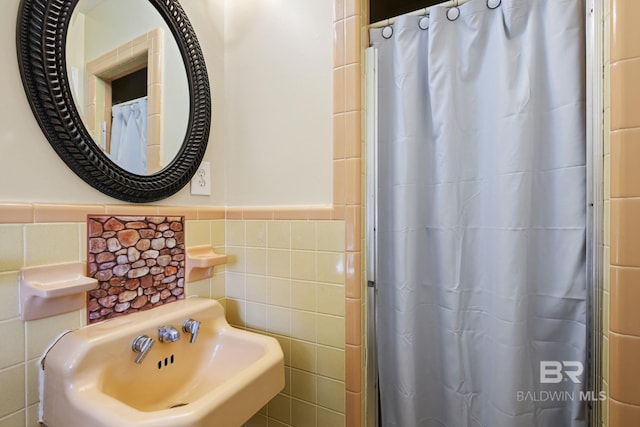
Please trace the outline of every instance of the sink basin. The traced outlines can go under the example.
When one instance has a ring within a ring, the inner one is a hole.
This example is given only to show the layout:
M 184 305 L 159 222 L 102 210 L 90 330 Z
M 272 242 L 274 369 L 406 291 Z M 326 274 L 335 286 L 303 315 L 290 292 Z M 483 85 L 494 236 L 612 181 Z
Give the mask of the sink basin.
M 54 344 L 45 356 L 41 387 L 43 422 L 49 427 L 120 427 L 135 426 L 154 427 L 221 426 L 238 427 L 249 419 L 284 387 L 284 362 L 282 350 L 274 338 L 234 328 L 227 323 L 222 306 L 216 300 L 189 298 L 146 311 L 112 319 L 67 333 Z M 135 361 L 138 354 L 132 351 L 132 341 L 141 334 L 154 338 L 154 344 L 139 365 Z M 173 342 L 159 342 L 158 327 L 172 325 L 181 332 L 180 340 Z M 182 322 L 191 318 L 201 322 L 195 341 L 190 344 L 190 335 L 182 331 Z

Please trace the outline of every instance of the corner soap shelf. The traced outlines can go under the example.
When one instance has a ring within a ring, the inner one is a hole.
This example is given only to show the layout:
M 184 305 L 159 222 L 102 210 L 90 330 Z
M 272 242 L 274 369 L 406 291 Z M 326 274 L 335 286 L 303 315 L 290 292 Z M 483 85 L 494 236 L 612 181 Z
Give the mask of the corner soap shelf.
M 213 247 L 209 245 L 186 247 L 186 278 L 187 282 L 192 282 L 212 277 L 214 268 L 217 265 L 221 265 L 227 263 L 227 255 L 219 254 L 215 253 Z
M 22 268 L 20 272 L 19 285 L 21 320 L 34 320 L 82 308 L 85 303 L 85 292 L 96 288 L 98 284 L 96 279 L 85 276 L 85 267 L 83 262 L 70 262 L 64 263 Z

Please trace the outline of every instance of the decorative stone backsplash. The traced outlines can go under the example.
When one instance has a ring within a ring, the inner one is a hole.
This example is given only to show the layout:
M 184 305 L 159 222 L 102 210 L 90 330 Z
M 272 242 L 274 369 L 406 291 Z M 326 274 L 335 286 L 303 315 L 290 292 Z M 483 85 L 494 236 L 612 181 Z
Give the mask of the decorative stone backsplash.
M 99 287 L 88 293 L 88 324 L 138 311 L 145 310 L 184 298 L 185 260 L 184 216 L 127 216 L 89 215 L 87 220 L 88 240 L 88 270 L 87 275 L 98 280 Z

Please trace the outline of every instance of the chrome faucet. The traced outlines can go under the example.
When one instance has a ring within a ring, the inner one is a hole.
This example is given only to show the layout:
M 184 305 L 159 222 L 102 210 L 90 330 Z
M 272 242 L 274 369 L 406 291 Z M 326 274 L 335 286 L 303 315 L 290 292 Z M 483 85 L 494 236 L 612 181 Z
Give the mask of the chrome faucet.
M 146 355 L 154 344 L 154 340 L 150 337 L 146 335 L 142 335 L 135 338 L 132 344 L 132 350 L 137 353 L 139 353 L 135 360 L 135 364 L 141 364 L 144 359 Z
M 190 318 L 184 322 L 182 328 L 183 332 L 187 333 L 191 335 L 190 339 L 190 343 L 194 343 L 196 341 L 201 322 L 195 320 Z
M 177 329 L 170 325 L 166 325 L 158 328 L 158 338 L 160 342 L 164 343 L 177 342 L 180 338 L 180 333 Z

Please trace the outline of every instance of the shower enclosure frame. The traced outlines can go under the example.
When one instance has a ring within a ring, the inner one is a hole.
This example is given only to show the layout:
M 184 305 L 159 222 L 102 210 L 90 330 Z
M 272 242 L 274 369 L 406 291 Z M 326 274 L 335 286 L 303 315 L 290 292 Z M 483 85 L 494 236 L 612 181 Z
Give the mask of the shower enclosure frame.
M 602 388 L 602 357 L 603 311 L 602 307 L 603 277 L 604 177 L 604 123 L 603 99 L 604 77 L 603 71 L 604 59 L 603 37 L 604 33 L 603 10 L 603 0 L 585 0 L 585 26 L 586 140 L 586 163 L 587 167 L 586 186 L 587 201 L 586 270 L 589 304 L 589 311 L 587 315 L 587 374 L 585 389 L 593 392 L 592 396 L 598 396 Z M 365 102 L 364 113 L 366 185 L 365 190 L 365 235 L 366 243 L 365 266 L 366 300 L 366 335 L 365 358 L 366 367 L 365 388 L 365 426 L 377 427 L 379 423 L 379 397 L 376 352 L 375 304 L 377 207 L 376 203 L 377 173 L 377 51 L 369 47 L 365 52 L 365 75 L 364 84 Z M 598 401 L 588 401 L 586 409 L 587 426 L 599 426 L 601 422 L 601 406 Z M 394 18 L 368 26 L 372 28 L 390 25 Z M 465 1 L 443 2 L 443 6 L 453 6 Z M 414 14 L 423 14 L 426 10 L 422 9 Z

